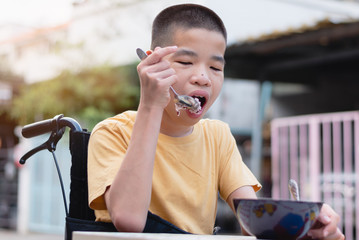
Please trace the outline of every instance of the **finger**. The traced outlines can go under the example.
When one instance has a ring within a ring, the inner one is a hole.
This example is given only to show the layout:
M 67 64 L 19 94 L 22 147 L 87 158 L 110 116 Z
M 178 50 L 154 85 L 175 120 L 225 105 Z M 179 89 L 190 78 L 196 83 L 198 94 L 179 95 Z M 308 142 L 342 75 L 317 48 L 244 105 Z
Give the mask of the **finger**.
M 341 232 L 339 228 L 336 228 L 334 232 L 319 231 L 319 229 L 317 230 L 311 230 L 306 234 L 313 239 L 317 239 L 334 240 L 344 240 L 345 238 L 344 234 Z
M 172 75 L 161 81 L 157 81 L 157 84 L 149 84 L 143 83 L 148 86 L 142 87 L 143 84 L 141 84 L 141 100 L 142 104 L 153 106 L 159 106 L 166 107 L 168 104 L 171 98 L 169 88 L 171 84 L 171 82 L 173 82 L 177 81 L 177 77 L 176 75 Z
M 157 63 L 158 64 L 148 65 L 145 70 L 149 73 L 151 73 L 160 72 L 171 68 L 170 62 L 169 62 L 165 60 L 162 61 Z
M 169 67 L 169 63 L 167 68 L 166 62 L 163 62 L 156 64 L 143 69 L 143 74 L 140 74 L 140 78 L 141 86 L 148 86 L 153 85 L 151 86 L 158 87 L 162 86 L 166 88 L 167 88 L 175 83 L 174 79 L 178 79 L 172 76 L 176 76 L 176 72 L 173 68 Z
M 317 219 L 317 221 L 321 223 L 323 225 L 333 225 L 337 226 L 337 225 L 340 221 L 340 217 L 329 205 L 325 204 L 323 204 L 321 211 Z
M 339 230 L 337 227 L 337 222 L 333 220 L 326 215 L 320 215 L 317 220 L 313 227 L 309 230 L 308 235 L 315 239 L 338 239 L 334 237 L 337 236 L 337 231 Z
M 156 48 L 149 57 L 148 57 L 144 60 L 148 63 L 146 64 L 154 64 L 160 62 L 164 57 L 177 51 L 177 46 L 170 46 L 168 47 L 160 48 Z
M 167 89 L 176 82 L 177 77 L 174 72 L 173 69 L 169 69 L 162 71 L 162 72 L 150 73 L 147 75 L 149 79 L 156 79 L 153 81 L 142 81 L 141 84 L 143 86 L 151 86 L 155 88 L 164 88 L 163 90 Z
M 168 80 L 169 77 L 176 75 L 176 73 L 174 69 L 170 67 L 170 66 L 169 62 L 165 61 L 160 61 L 162 62 L 152 65 L 148 66 L 144 66 L 146 67 L 140 69 L 139 74 L 140 78 L 141 86 L 148 86 L 148 84 L 152 84 L 156 85 L 159 84 L 155 82 L 159 81 L 165 81 L 165 84 L 170 85 L 174 84 L 175 83 L 172 79 Z
M 169 69 L 171 65 L 170 64 L 168 61 L 161 61 L 155 64 L 148 65 L 150 64 L 144 60 L 137 66 L 137 70 L 139 74 L 140 78 L 147 75 L 148 76 L 152 74 L 153 73 L 155 73 L 163 71 Z
M 323 239 L 327 240 L 338 239 L 344 239 L 344 235 L 342 234 L 340 230 L 337 226 L 340 221 L 340 217 L 329 205 L 325 204 L 322 205 L 321 211 L 314 226 L 309 230 L 307 235 L 313 238 L 314 239 Z
M 165 69 L 161 71 L 157 72 L 153 74 L 156 79 L 159 80 L 167 80 L 167 78 L 169 78 L 175 75 L 176 75 L 176 74 L 175 70 L 171 68 L 166 68 L 168 69 Z M 172 82 L 169 84 L 173 84 L 173 82 Z

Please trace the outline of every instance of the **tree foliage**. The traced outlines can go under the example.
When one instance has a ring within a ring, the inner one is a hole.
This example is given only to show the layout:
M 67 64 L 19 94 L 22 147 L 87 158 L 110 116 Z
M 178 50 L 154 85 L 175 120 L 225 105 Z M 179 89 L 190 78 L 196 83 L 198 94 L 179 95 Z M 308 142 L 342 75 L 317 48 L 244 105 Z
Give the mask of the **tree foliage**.
M 68 71 L 64 71 L 58 76 L 47 81 L 40 82 L 30 85 L 25 85 L 18 96 L 13 101 L 13 105 L 10 113 L 12 117 L 16 119 L 20 125 L 26 124 L 43 119 L 52 118 L 56 115 L 63 114 L 68 117 L 74 118 L 86 124 L 86 128 L 92 128 L 94 124 L 108 117 L 130 109 L 136 109 L 139 101 L 139 83 L 135 65 L 129 65 L 127 66 L 115 67 L 103 66 L 85 70 L 78 73 L 72 73 Z

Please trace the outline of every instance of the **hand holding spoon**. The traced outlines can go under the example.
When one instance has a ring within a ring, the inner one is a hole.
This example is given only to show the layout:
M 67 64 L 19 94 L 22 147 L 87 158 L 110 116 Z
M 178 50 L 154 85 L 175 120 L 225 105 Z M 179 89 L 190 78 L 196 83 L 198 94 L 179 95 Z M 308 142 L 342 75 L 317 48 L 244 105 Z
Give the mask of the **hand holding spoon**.
M 183 109 L 182 108 L 191 110 L 195 112 L 199 111 L 201 108 L 199 100 L 195 98 L 185 95 L 180 95 L 170 86 L 171 91 L 174 93 L 176 108 L 179 116 L 179 109 Z M 141 60 L 145 59 L 148 55 L 146 52 L 139 48 L 138 49 L 137 47 L 136 52 L 138 56 Z

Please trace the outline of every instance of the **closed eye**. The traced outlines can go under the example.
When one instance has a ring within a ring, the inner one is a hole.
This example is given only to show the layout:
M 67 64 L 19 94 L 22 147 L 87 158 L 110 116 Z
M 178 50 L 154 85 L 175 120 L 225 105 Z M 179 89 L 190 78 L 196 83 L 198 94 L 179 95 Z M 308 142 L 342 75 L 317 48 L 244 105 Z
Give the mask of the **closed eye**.
M 217 71 L 223 71 L 221 69 L 214 67 L 210 67 L 212 70 Z
M 184 65 L 188 65 L 193 64 L 191 62 L 177 61 L 177 63 Z

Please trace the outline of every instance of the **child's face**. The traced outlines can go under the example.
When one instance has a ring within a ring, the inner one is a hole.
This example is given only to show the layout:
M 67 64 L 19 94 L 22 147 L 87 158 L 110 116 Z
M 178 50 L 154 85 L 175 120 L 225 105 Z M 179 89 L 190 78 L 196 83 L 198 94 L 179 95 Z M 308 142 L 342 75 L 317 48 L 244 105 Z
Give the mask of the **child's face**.
M 224 76 L 224 55 L 226 47 L 226 43 L 224 38 L 220 33 L 198 28 L 186 30 L 182 29 L 177 30 L 174 34 L 172 43 L 178 47 L 177 51 L 167 57 L 176 73 L 178 80 L 173 86 L 178 94 L 193 96 L 198 97 L 201 102 L 202 111 L 196 113 L 192 113 L 187 110 L 181 112 L 180 117 L 178 117 L 172 100 L 166 108 L 166 114 L 169 114 L 172 119 L 177 119 L 179 118 L 189 120 L 189 123 L 198 121 L 208 110 L 218 96 L 222 87 Z

